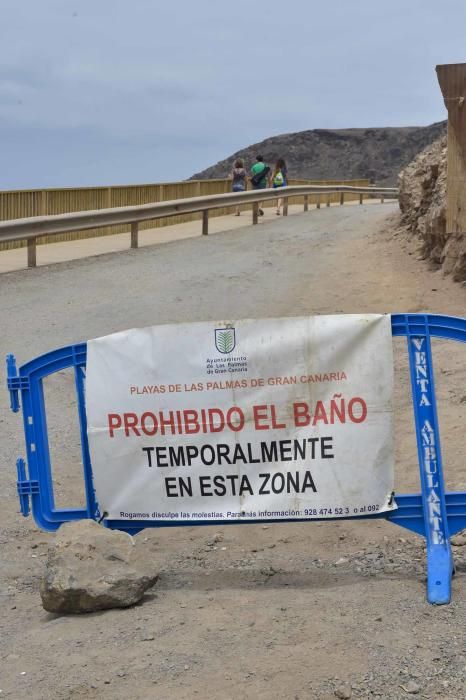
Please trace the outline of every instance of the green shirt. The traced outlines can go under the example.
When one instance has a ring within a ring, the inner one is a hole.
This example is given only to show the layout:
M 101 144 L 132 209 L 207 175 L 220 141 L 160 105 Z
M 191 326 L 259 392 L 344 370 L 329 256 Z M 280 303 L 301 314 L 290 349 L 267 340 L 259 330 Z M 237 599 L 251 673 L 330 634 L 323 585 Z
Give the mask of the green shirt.
M 257 162 L 252 166 L 251 171 L 251 172 L 253 176 L 260 173 L 264 170 L 265 170 L 266 166 L 263 162 Z M 260 180 L 259 184 L 255 187 L 258 189 L 266 188 L 267 186 L 267 179 L 265 176 L 264 178 Z

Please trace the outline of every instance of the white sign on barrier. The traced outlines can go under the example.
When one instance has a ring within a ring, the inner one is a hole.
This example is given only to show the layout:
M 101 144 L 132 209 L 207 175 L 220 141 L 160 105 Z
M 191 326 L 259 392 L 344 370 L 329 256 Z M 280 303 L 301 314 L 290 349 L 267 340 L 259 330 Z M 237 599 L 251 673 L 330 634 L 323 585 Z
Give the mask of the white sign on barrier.
M 163 325 L 120 332 L 88 342 L 86 396 L 89 444 L 97 501 L 108 519 L 175 521 L 302 519 L 348 517 L 388 511 L 396 507 L 393 498 L 393 429 L 392 422 L 393 364 L 390 316 L 382 315 L 339 315 Z

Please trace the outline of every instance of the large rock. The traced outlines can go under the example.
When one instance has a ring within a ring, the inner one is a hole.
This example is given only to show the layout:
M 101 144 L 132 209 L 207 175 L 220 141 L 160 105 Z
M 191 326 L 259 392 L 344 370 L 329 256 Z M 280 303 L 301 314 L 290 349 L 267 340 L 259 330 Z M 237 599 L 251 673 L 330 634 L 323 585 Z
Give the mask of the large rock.
M 152 571 L 147 572 L 147 564 L 143 563 L 140 547 L 131 536 L 123 532 L 110 530 L 90 520 L 62 524 L 57 534 L 54 544 L 49 550 L 45 573 L 41 582 L 40 591 L 43 606 L 47 611 L 59 613 L 78 613 L 89 612 L 111 608 L 128 607 L 140 601 L 145 591 L 156 583 L 158 575 Z
M 462 233 L 449 233 L 446 229 L 446 183 L 447 149 L 446 137 L 442 137 L 423 150 L 399 175 L 400 197 L 399 201 L 403 222 L 412 233 L 421 239 L 423 256 L 442 269 L 445 274 L 451 274 L 455 281 L 466 281 L 466 235 Z

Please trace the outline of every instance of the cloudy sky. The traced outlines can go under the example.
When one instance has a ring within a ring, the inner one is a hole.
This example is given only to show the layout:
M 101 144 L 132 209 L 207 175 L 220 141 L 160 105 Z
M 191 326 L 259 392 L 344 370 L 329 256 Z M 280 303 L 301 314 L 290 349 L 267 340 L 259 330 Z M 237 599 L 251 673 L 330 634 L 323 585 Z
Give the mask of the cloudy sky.
M 316 128 L 424 125 L 447 117 L 434 71 L 436 63 L 466 62 L 466 3 L 462 0 L 391 0 L 388 4 L 367 0 L 335 0 L 326 3 L 312 0 L 11 0 L 0 0 L 0 189 L 148 182 L 182 179 L 245 146 L 280 133 Z

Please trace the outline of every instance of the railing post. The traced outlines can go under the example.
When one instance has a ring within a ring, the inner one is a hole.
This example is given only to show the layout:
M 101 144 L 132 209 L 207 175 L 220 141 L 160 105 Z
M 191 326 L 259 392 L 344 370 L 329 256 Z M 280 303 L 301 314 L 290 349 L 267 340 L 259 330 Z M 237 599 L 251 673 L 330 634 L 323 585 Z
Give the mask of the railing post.
M 304 195 L 304 212 L 307 212 L 309 207 L 308 206 L 309 203 L 309 199 L 308 195 Z
M 316 204 L 316 208 L 319 209 L 321 208 L 321 198 L 319 193 L 317 196 Z
M 340 205 L 343 205 L 344 203 L 344 194 L 345 194 L 344 192 L 340 192 Z
M 327 196 L 326 206 L 329 207 L 330 207 L 331 194 L 329 192 Z
M 258 224 L 258 214 L 259 206 L 258 202 L 253 202 L 252 209 L 252 224 L 254 225 Z
M 36 261 L 37 263 L 36 254 L 36 246 L 37 240 L 35 237 L 27 239 L 27 263 L 28 267 L 36 267 Z
M 209 211 L 207 209 L 202 211 L 202 235 L 208 235 L 208 215 Z
M 362 205 L 363 203 L 363 193 L 360 193 L 359 198 L 359 204 Z
M 288 197 L 285 197 L 283 201 L 283 216 L 288 216 Z
M 131 225 L 131 248 L 138 248 L 138 222 L 132 222 Z
M 384 201 L 384 195 L 382 192 L 381 197 L 381 202 L 383 205 Z

